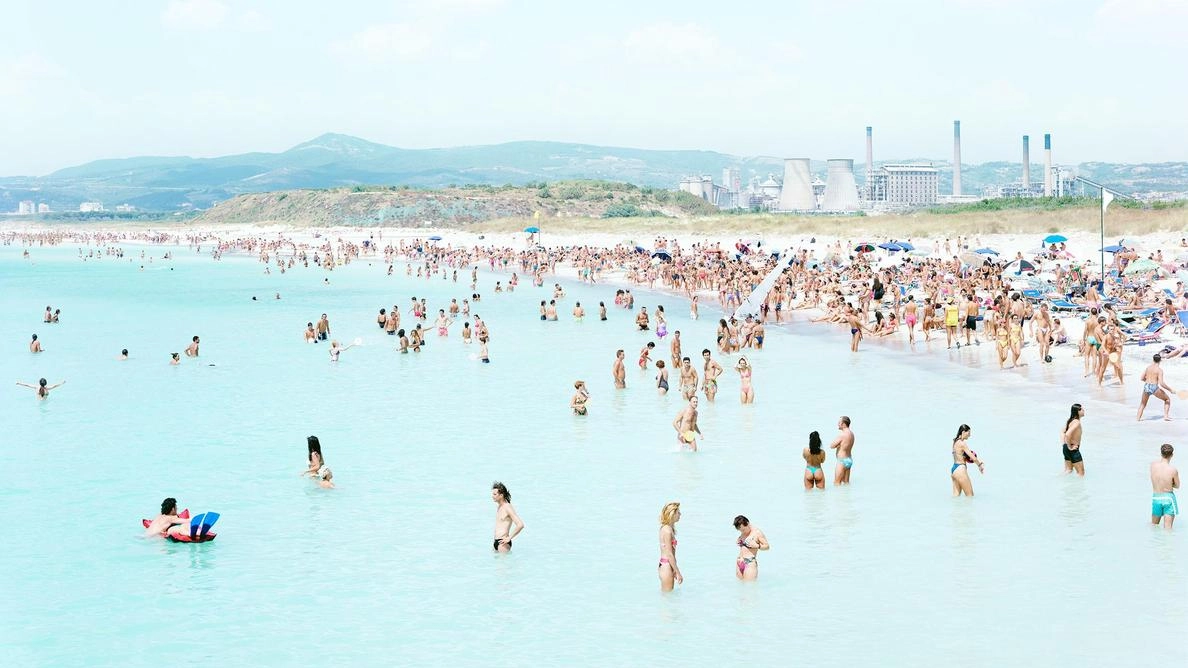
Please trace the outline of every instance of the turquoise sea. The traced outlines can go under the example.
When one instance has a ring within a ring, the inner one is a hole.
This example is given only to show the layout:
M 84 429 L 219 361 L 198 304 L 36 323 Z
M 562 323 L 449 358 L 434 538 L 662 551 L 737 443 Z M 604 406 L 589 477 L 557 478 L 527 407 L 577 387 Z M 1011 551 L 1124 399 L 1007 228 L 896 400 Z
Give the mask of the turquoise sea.
M 524 281 L 514 294 L 492 292 L 501 275 L 480 274 L 478 313 L 491 327 L 491 365 L 480 365 L 454 329 L 446 340 L 432 335 L 421 354 L 400 355 L 373 322 L 379 308 L 400 305 L 407 326 L 409 297 L 426 297 L 432 312 L 470 294 L 465 270 L 458 282 L 384 275 L 385 264 L 365 259 L 327 273 L 309 268 L 267 275 L 254 259 L 229 256 L 218 262 L 177 245 L 173 261 L 139 259 L 140 247 L 126 246 L 127 258 L 79 259 L 77 246 L 0 249 L 0 379 L 4 379 L 5 479 L 0 486 L 0 568 L 7 575 L 0 620 L 5 666 L 295 665 L 508 666 L 537 665 L 1161 665 L 1183 660 L 1188 619 L 1188 525 L 1170 532 L 1150 527 L 1148 466 L 1165 440 L 1188 452 L 1183 421 L 1135 423 L 1128 393 L 1085 395 L 1031 371 L 1031 379 L 953 363 L 954 353 L 914 354 L 872 344 L 854 356 L 841 333 L 824 327 L 769 328 L 768 349 L 751 354 L 757 403 L 740 406 L 737 375 L 727 371 L 717 403 L 701 405 L 702 452 L 676 453 L 670 424 L 682 404 L 676 392 L 662 398 L 633 362 L 651 334 L 635 332 L 629 313 L 611 307 L 609 322 L 597 321 L 597 302 L 612 303 L 614 287 L 568 283 L 560 322 L 539 322 L 536 305 L 551 294 Z M 801 453 L 811 429 L 830 442 L 840 414 L 850 415 L 857 438 L 852 486 L 805 494 Z M 217 541 L 195 546 L 142 539 L 140 524 L 169 495 L 193 511 L 218 510 Z M 670 595 L 660 595 L 656 576 L 658 513 L 672 499 L 682 502 L 678 557 L 686 582 Z M 960 423 L 970 424 L 987 473 L 973 473 L 975 499 L 950 498 L 950 441 Z M 508 556 L 491 552 L 491 481 L 505 482 L 527 527 Z M 734 578 L 736 514 L 746 514 L 771 540 L 755 583 Z M 712 346 L 715 313 L 693 323 L 678 299 L 636 290 L 638 305 L 664 304 L 689 353 Z M 1059 435 L 1071 402 L 1084 402 L 1086 478 L 1063 477 Z M 364 341 L 331 364 L 326 345 L 302 342 L 304 324 L 328 312 L 334 338 Z M 318 435 L 339 488 L 325 491 L 302 477 L 308 434 Z M 591 387 L 590 415 L 579 419 L 567 409 L 574 379 Z M 616 348 L 627 349 L 628 389 L 614 391 L 610 369 Z M 12 382 L 68 381 L 44 403 Z M 168 365 L 196 333 L 202 338 L 201 358 Z M 576 299 L 592 314 L 579 324 L 566 315 Z M 63 310 L 60 324 L 41 323 L 46 304 Z M 27 353 L 31 333 L 38 333 L 47 352 Z

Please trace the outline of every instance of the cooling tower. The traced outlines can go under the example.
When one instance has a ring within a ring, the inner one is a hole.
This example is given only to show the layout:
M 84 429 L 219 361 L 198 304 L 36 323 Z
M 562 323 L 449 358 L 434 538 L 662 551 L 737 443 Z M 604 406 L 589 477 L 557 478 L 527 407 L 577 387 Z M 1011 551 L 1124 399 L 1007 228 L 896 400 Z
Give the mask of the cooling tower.
M 853 159 L 829 159 L 827 163 L 827 179 L 822 201 L 822 210 L 831 211 L 856 211 L 859 207 L 859 202 L 857 189 L 853 171 Z
M 784 178 L 779 200 L 779 209 L 783 211 L 812 210 L 816 208 L 813 193 L 809 158 L 797 158 L 795 159 L 785 159 Z
M 961 153 L 960 130 L 960 121 L 956 119 L 953 123 L 953 180 L 952 184 L 954 197 L 960 197 L 962 193 L 961 176 Z
M 1044 197 L 1051 197 L 1053 189 L 1052 174 L 1051 147 L 1051 143 L 1050 134 L 1044 134 L 1044 148 L 1045 152 L 1044 161 Z
M 873 151 L 872 130 L 872 126 L 866 126 L 866 133 L 865 180 L 864 185 L 866 189 L 867 196 L 867 200 L 874 200 L 873 177 Z
M 1023 168 L 1022 185 L 1025 192 L 1029 190 L 1030 186 L 1030 171 L 1029 148 L 1029 135 L 1023 135 Z

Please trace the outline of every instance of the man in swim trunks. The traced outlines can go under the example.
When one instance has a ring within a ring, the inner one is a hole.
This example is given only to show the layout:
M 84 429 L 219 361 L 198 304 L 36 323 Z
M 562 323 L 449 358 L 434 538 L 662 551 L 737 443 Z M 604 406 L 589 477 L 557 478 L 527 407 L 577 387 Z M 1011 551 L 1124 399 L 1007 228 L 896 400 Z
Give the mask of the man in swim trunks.
M 1177 469 L 1171 465 L 1171 459 L 1174 453 L 1174 447 L 1169 444 L 1162 444 L 1160 451 L 1161 458 L 1150 464 L 1150 474 L 1153 492 L 1152 503 L 1152 525 L 1158 525 L 1162 522 L 1165 528 L 1170 530 L 1178 513 L 1178 503 L 1174 491 L 1180 487 L 1180 481 Z
M 721 365 L 712 358 L 710 349 L 703 349 L 702 354 L 704 362 L 704 366 L 703 370 L 704 378 L 703 388 L 707 401 L 713 402 L 715 398 L 718 386 L 717 380 L 723 372 Z
M 1164 421 L 1170 421 L 1170 394 L 1175 394 L 1174 390 L 1167 385 L 1164 379 L 1163 371 L 1160 365 L 1163 357 L 1157 353 L 1153 357 L 1153 362 L 1143 372 L 1140 379 L 1143 384 L 1141 401 L 1138 411 L 1137 420 L 1141 421 L 1145 408 L 1150 397 L 1154 396 L 1164 402 Z
M 187 357 L 199 357 L 199 347 L 200 341 L 199 336 L 193 336 L 191 344 L 186 348 L 184 352 Z
M 649 318 L 647 312 L 646 307 L 642 307 L 636 318 L 636 323 L 638 330 L 645 331 L 649 329 Z
M 1084 469 L 1083 458 L 1080 450 L 1082 434 L 1082 422 L 1085 412 L 1081 404 L 1073 404 L 1070 411 L 1070 416 L 1062 433 L 1064 468 L 1066 474 L 1074 471 L 1080 476 L 1084 476 Z
M 839 434 L 832 443 L 830 447 L 836 451 L 836 457 L 838 461 L 835 468 L 835 485 L 849 484 L 851 471 L 853 463 L 852 450 L 856 439 L 850 428 L 850 418 L 846 416 L 840 416 L 838 423 Z
M 698 414 L 697 410 L 698 404 L 698 398 L 694 395 L 689 401 L 688 405 L 677 415 L 673 422 L 673 426 L 677 433 L 678 441 L 682 447 L 687 446 L 694 452 L 698 450 L 696 438 L 687 439 L 687 435 L 690 431 L 700 437 L 701 433 L 697 422 Z
M 687 356 L 681 359 L 680 374 L 680 387 L 683 398 L 687 401 L 693 398 L 696 394 L 698 383 L 698 375 L 695 370 L 691 365 L 691 361 Z
M 509 491 L 503 483 L 497 481 L 492 484 L 491 497 L 497 506 L 494 534 L 493 549 L 497 552 L 505 553 L 511 551 L 513 539 L 524 529 L 524 524 L 511 503 Z
M 323 313 L 317 324 L 316 329 L 318 335 L 318 339 L 324 341 L 328 339 L 330 328 L 327 314 Z
M 161 536 L 175 531 L 189 536 L 189 519 L 177 517 L 177 503 L 175 498 L 165 498 L 161 505 L 160 513 L 148 526 L 145 531 L 145 536 Z
M 625 366 L 624 362 L 625 354 L 624 350 L 620 349 L 616 351 L 616 358 L 612 368 L 612 374 L 616 389 L 625 389 L 626 385 L 625 380 Z

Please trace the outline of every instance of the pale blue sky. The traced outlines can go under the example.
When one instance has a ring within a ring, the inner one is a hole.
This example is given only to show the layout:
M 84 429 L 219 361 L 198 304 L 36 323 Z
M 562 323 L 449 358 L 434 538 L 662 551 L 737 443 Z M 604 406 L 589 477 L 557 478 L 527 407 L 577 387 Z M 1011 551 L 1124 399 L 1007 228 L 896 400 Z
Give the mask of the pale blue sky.
M 240 152 L 282 150 L 329 130 L 410 148 L 540 139 L 652 148 L 710 149 L 747 155 L 863 158 L 865 125 L 875 126 L 875 159 L 950 156 L 952 119 L 962 119 L 964 163 L 1019 159 L 1021 134 L 1030 134 L 1036 163 L 1044 132 L 1052 132 L 1056 162 L 1105 161 L 1128 162 L 1188 160 L 1187 0 L 938 0 L 785 2 L 456 0 L 321 2 L 298 0 L 137 0 L 129 2 L 7 0 L 0 5 L 0 174 L 40 174 L 93 159 L 147 154 L 209 156 Z

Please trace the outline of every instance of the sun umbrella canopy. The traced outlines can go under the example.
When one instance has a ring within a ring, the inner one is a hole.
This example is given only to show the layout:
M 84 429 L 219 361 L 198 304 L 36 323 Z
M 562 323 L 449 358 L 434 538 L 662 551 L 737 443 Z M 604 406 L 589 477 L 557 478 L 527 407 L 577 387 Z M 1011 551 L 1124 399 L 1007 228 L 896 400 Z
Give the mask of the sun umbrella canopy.
M 1059 234 L 1053 234 L 1043 238 L 1043 244 L 1061 243 L 1067 241 L 1067 237 Z
M 436 235 L 429 237 L 430 242 L 431 241 L 441 241 L 443 237 Z
M 857 245 L 854 250 L 860 253 L 872 252 L 876 249 L 872 244 L 864 242 Z
M 959 257 L 962 263 L 969 266 L 981 266 L 985 260 L 985 258 L 975 253 L 964 253 Z
M 984 248 L 976 249 L 974 252 L 980 255 L 994 255 L 996 256 L 1000 254 L 993 249 L 986 247 L 988 248 Z
M 932 252 L 926 249 L 912 249 L 909 254 L 916 257 L 927 257 L 931 256 Z
M 898 241 L 900 242 L 893 242 L 900 246 L 901 250 L 909 251 L 914 250 L 915 247 L 909 242 Z
M 654 258 L 671 259 L 671 255 L 668 251 L 661 249 L 657 249 L 652 252 L 651 256 Z
M 541 232 L 539 228 L 535 226 L 531 226 L 524 229 L 524 232 L 534 234 Z
M 1110 253 L 1116 253 L 1124 250 L 1124 247 L 1120 245 L 1110 245 L 1101 249 L 1102 251 Z
M 635 247 L 635 251 L 639 253 L 643 253 L 647 252 L 647 251 L 644 247 L 636 245 Z
M 899 251 L 904 250 L 902 246 L 895 242 L 889 242 L 878 245 L 880 246 L 877 246 L 881 249 L 887 250 L 891 252 L 895 252 Z
M 1026 273 L 1034 273 L 1036 269 L 1035 265 L 1031 262 L 1026 260 L 1015 260 L 1007 265 L 1004 269 L 1003 273 L 1004 275 L 1013 274 L 1017 276 Z
M 1123 273 L 1126 275 L 1130 275 L 1157 270 L 1159 269 L 1159 265 L 1152 260 L 1146 258 L 1129 263 Z

